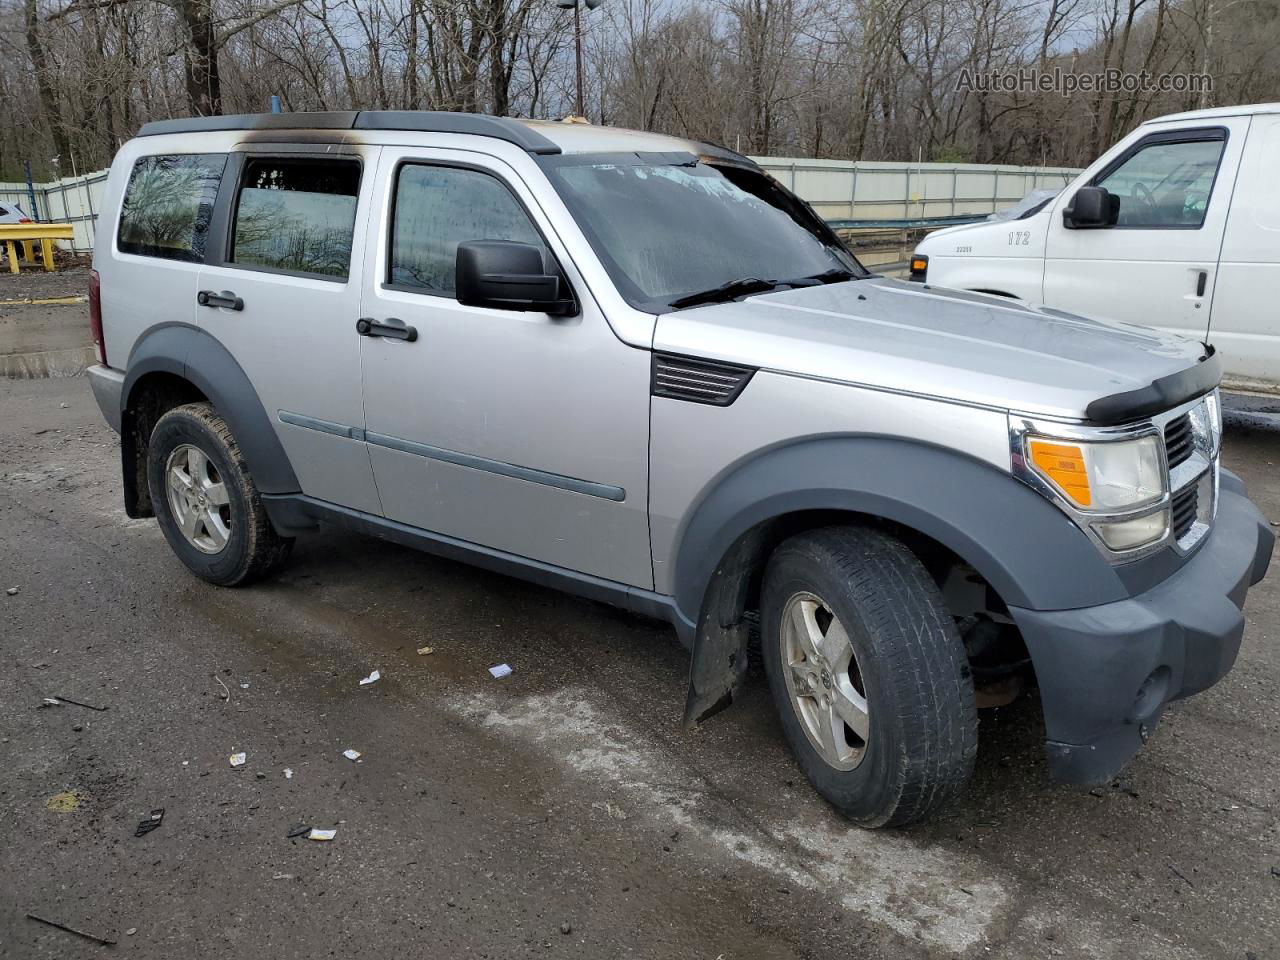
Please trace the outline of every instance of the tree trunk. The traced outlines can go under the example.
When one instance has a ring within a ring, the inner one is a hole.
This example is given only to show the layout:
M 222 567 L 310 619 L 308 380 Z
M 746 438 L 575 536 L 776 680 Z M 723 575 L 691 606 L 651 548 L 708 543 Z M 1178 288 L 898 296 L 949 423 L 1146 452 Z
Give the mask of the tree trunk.
M 198 116 L 209 116 L 221 114 L 222 106 L 216 27 L 213 19 L 212 0 L 178 0 L 176 8 L 187 29 L 189 37 L 184 59 L 187 91 L 192 113 Z
M 62 121 L 58 103 L 49 73 L 47 56 L 39 34 L 39 17 L 36 0 L 25 0 L 24 10 L 25 18 L 25 36 L 28 53 L 33 65 L 41 108 L 50 130 L 57 155 L 62 158 L 69 157 L 69 142 Z

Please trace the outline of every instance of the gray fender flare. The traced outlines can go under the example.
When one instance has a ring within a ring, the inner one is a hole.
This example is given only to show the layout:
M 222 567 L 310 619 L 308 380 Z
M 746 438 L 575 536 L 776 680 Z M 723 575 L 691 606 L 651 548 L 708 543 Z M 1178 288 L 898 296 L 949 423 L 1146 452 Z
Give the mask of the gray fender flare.
M 1043 496 L 989 464 L 948 449 L 900 439 L 875 436 L 828 436 L 803 440 L 766 450 L 728 470 L 709 486 L 680 527 L 675 554 L 675 603 L 678 620 L 695 629 L 686 722 L 700 721 L 731 701 L 746 670 L 746 626 L 740 622 L 745 591 L 744 557 L 758 556 L 750 541 L 774 519 L 801 511 L 824 510 L 858 513 L 895 522 L 938 541 L 975 568 L 1009 604 L 1038 610 L 1078 608 L 1128 597 L 1126 587 L 1082 531 Z
M 122 439 L 134 433 L 128 426 L 134 399 L 133 392 L 139 380 L 153 372 L 170 373 L 187 380 L 205 395 L 228 424 L 246 460 L 256 486 L 263 494 L 283 494 L 299 492 L 300 488 L 289 459 L 249 378 L 225 346 L 208 332 L 188 324 L 171 323 L 153 326 L 139 338 L 130 354 L 122 391 Z

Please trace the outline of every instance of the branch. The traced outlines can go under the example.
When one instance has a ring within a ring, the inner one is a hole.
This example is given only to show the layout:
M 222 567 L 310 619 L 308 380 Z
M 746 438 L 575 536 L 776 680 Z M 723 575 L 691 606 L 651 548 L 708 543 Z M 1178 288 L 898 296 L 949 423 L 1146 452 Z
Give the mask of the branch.
M 259 11 L 243 21 L 220 32 L 217 37 L 215 47 L 220 50 L 232 37 L 264 20 L 273 16 L 290 7 L 299 5 L 304 0 L 277 0 L 277 2 Z M 121 2 L 121 0 L 100 0 L 100 2 Z
M 129 2 L 129 0 L 89 0 L 89 2 L 81 2 L 81 0 L 73 0 L 67 7 L 49 14 L 44 18 L 45 22 L 51 22 L 75 14 L 92 10 L 109 8 Z

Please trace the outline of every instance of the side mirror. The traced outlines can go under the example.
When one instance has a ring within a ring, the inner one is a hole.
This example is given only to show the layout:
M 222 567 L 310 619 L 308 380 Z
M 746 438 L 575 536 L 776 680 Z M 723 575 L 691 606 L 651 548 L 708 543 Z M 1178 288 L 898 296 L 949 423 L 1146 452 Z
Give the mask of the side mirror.
M 1063 211 L 1064 226 L 1068 229 L 1092 229 L 1109 227 L 1117 224 L 1120 208 L 1120 198 L 1111 194 L 1104 188 L 1096 186 L 1087 186 L 1079 188 Z
M 536 245 L 513 241 L 477 240 L 462 242 L 457 246 L 455 283 L 457 301 L 465 305 L 522 311 L 539 312 L 563 316 L 576 314 L 577 306 L 573 300 L 562 296 L 560 275 L 545 273 L 542 249 Z

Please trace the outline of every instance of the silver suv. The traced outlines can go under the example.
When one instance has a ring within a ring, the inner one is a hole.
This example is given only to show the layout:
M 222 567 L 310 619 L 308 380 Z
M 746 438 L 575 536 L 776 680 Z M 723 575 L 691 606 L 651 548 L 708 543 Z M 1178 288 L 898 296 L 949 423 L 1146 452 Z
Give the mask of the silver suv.
M 156 516 L 172 549 L 194 574 L 218 585 L 244 585 L 283 564 L 297 535 L 324 523 L 347 527 L 668 620 L 693 654 L 685 720 L 693 724 L 734 700 L 757 642 L 785 735 L 816 790 L 863 827 L 919 820 L 955 795 L 971 773 L 977 748 L 977 707 L 1009 700 L 1024 677 L 1040 688 L 1050 776 L 1077 785 L 1107 780 L 1147 740 L 1169 702 L 1210 686 L 1232 666 L 1242 636 L 1245 592 L 1265 574 L 1274 538 L 1235 476 L 1220 468 L 1219 361 L 1205 344 L 868 274 L 816 214 L 744 156 L 702 142 L 582 125 L 420 112 L 353 112 L 204 118 L 150 123 L 114 159 L 98 231 L 91 313 L 101 361 L 89 374 L 103 413 L 119 434 L 128 515 Z

